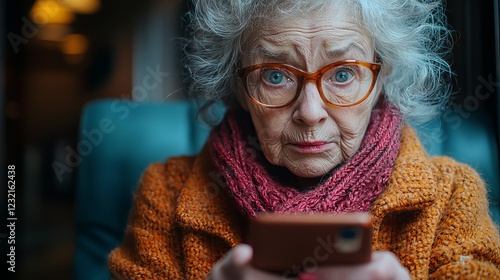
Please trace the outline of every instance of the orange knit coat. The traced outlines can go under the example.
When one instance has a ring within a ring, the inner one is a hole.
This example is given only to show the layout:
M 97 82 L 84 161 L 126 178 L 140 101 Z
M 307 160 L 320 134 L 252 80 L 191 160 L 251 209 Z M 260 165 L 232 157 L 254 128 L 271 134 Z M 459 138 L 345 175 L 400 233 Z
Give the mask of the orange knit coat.
M 500 279 L 500 239 L 498 230 L 488 214 L 488 204 L 484 184 L 476 172 L 466 165 L 458 163 L 447 157 L 428 157 L 411 128 L 405 126 L 401 138 L 401 149 L 386 189 L 377 199 L 370 209 L 373 219 L 373 250 L 387 250 L 394 253 L 415 279 Z M 229 249 L 242 241 L 246 220 L 241 216 L 230 198 L 224 191 L 212 168 L 206 148 L 197 158 L 187 157 L 169 159 L 166 164 L 152 164 L 144 173 L 138 189 L 123 243 L 120 247 L 111 252 L 109 259 L 109 267 L 113 279 L 204 279 L 213 266 Z

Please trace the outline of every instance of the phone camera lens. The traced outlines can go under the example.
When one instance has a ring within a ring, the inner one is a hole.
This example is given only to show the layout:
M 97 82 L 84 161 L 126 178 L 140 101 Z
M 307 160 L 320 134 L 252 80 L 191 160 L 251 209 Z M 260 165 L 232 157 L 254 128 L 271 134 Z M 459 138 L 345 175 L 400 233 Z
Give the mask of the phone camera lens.
M 352 253 L 356 252 L 360 250 L 362 241 L 363 233 L 362 228 L 355 226 L 346 226 L 339 228 L 336 235 L 337 247 L 337 251 L 345 253 Z
M 340 234 L 341 238 L 345 240 L 348 240 L 356 238 L 357 234 L 357 230 L 355 228 L 351 227 L 344 227 L 346 228 L 342 228 Z

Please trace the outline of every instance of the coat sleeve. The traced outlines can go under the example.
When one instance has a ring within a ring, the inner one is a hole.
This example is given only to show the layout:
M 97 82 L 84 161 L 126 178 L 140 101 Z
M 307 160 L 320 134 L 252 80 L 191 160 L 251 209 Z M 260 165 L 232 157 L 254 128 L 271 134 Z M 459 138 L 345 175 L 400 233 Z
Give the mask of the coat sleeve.
M 431 256 L 430 279 L 500 279 L 500 240 L 498 228 L 489 216 L 486 190 L 482 180 L 476 171 L 466 165 L 454 163 L 443 169 L 444 177 L 450 178 L 451 194 L 443 209 Z
M 151 164 L 143 174 L 134 197 L 134 202 L 130 214 L 123 243 L 111 252 L 108 259 L 109 268 L 112 279 L 182 279 L 182 252 L 180 231 L 176 228 L 174 216 L 177 198 L 185 178 L 182 166 L 185 162 L 178 159 L 174 159 L 165 164 Z

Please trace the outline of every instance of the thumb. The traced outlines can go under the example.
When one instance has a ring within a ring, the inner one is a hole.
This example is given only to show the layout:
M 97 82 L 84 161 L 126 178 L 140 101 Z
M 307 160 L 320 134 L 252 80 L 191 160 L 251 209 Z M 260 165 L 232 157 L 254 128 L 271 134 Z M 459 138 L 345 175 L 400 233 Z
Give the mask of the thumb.
M 252 247 L 246 244 L 240 244 L 236 246 L 232 249 L 231 256 L 231 261 L 235 267 L 242 267 L 250 264 L 251 259 L 252 259 L 253 252 Z
M 220 260 L 214 267 L 209 275 L 208 279 L 212 280 L 213 279 L 242 279 L 244 272 L 248 267 L 252 258 L 253 253 L 252 249 L 249 245 L 243 244 L 239 244 L 230 250 L 227 255 Z

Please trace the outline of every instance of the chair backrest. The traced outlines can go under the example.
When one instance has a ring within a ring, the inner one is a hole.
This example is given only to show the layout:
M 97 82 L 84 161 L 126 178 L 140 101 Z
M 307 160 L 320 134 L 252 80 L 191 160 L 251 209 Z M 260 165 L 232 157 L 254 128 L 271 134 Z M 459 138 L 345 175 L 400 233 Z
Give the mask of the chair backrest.
M 107 265 L 107 256 L 111 250 L 120 244 L 122 240 L 132 202 L 133 194 L 141 174 L 151 162 L 164 162 L 168 157 L 197 154 L 205 142 L 209 132 L 209 127 L 197 120 L 197 109 L 195 103 L 190 101 L 183 101 L 167 103 L 137 103 L 120 100 L 101 100 L 87 104 L 82 113 L 78 146 L 85 148 L 80 151 L 81 161 L 78 172 L 75 207 L 76 223 L 76 237 L 74 279 L 90 279 L 97 280 L 110 278 Z

